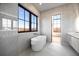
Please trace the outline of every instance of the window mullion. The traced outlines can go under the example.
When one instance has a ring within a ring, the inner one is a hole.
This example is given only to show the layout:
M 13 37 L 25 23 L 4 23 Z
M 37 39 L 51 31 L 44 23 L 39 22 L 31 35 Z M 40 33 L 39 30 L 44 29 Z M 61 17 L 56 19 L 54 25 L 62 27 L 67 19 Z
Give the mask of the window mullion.
M 7 20 L 7 29 L 8 27 L 8 18 Z
M 29 19 L 29 31 L 31 31 L 31 14 L 30 12 Z
M 38 17 L 36 17 L 36 31 L 38 31 Z
M 24 33 L 25 31 L 25 9 L 24 11 Z

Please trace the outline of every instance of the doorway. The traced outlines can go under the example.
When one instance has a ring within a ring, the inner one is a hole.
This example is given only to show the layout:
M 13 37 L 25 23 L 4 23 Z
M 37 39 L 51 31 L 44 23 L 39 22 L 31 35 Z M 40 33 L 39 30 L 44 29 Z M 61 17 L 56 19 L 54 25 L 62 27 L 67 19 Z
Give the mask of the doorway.
M 61 22 L 61 15 L 59 14 L 52 16 L 52 42 L 55 43 L 60 43 L 61 41 L 61 24 L 60 26 Z

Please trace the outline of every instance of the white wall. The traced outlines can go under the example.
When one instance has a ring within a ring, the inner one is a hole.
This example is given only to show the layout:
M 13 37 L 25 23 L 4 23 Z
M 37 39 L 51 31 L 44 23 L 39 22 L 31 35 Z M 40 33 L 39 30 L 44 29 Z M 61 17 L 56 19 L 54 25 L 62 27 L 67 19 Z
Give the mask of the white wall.
M 67 40 L 63 39 L 67 36 L 64 36 L 67 34 L 64 34 L 68 32 L 72 32 L 76 31 L 75 25 L 76 17 L 77 19 L 78 9 L 78 4 L 67 4 L 60 6 L 49 10 L 41 13 L 41 27 L 40 31 L 41 29 L 41 34 L 43 34 L 47 35 L 48 39 L 49 43 L 50 42 L 52 38 L 51 35 L 52 34 L 51 29 L 52 29 L 51 24 L 52 20 L 52 16 L 57 14 L 61 14 L 61 29 L 62 43 L 63 43 Z
M 39 28 L 38 32 L 31 32 L 19 33 L 16 31 L 10 30 L 12 31 L 3 31 L 2 28 L 2 18 L 7 18 L 13 20 L 19 20 L 17 19 L 18 17 L 18 11 L 17 13 L 18 9 L 18 5 L 16 2 L 15 4 L 13 3 L 9 4 L 11 3 L 5 3 L 7 4 L 2 3 L 1 5 L 0 3 L 0 55 L 19 55 L 22 51 L 26 50 L 26 47 L 27 49 L 30 45 L 30 39 L 35 36 L 35 33 L 40 34 L 40 25 L 39 20 L 41 19 L 38 19 L 38 28 L 39 26 L 38 30 Z M 37 11 L 37 9 L 33 6 L 32 5 L 33 4 L 29 4 L 30 5 L 28 6 L 27 6 L 28 4 L 22 4 L 23 5 L 26 7 L 27 7 L 27 9 L 31 10 L 29 9 L 33 10 L 31 11 L 33 12 L 37 15 L 38 15 L 39 18 L 40 16 L 39 11 Z M 31 8 L 29 7 L 31 6 L 33 7 Z
M 17 13 L 18 7 L 17 9 L 18 5 L 17 4 L 13 4 L 5 3 L 7 4 L 1 3 L 0 4 L 0 55 L 17 55 L 18 54 L 17 51 L 17 43 L 18 45 L 17 41 L 18 35 L 17 31 L 12 31 L 14 30 L 8 31 L 4 31 L 2 28 L 2 18 L 10 19 L 13 20 L 17 20 Z

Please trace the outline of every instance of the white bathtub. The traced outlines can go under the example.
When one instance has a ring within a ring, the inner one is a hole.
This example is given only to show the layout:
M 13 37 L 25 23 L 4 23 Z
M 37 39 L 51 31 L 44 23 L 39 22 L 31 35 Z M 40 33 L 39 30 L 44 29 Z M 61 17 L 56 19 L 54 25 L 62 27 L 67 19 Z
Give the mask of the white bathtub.
M 31 39 L 31 44 L 33 52 L 34 51 L 39 51 L 45 46 L 46 42 L 46 36 L 44 35 L 40 35 L 42 36 L 38 36 Z

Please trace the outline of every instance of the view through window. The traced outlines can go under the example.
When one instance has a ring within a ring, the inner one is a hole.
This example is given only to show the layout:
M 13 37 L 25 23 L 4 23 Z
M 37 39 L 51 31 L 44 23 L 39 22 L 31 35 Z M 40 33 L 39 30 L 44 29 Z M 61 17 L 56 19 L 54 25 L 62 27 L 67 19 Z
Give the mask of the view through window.
M 60 31 L 61 33 L 60 25 L 61 15 L 54 15 L 56 16 L 52 16 L 52 41 L 55 42 L 59 43 L 60 41 Z
M 37 22 L 38 24 L 37 19 L 38 17 L 33 13 L 25 8 L 21 5 L 19 3 L 19 32 L 30 32 L 37 31 Z

